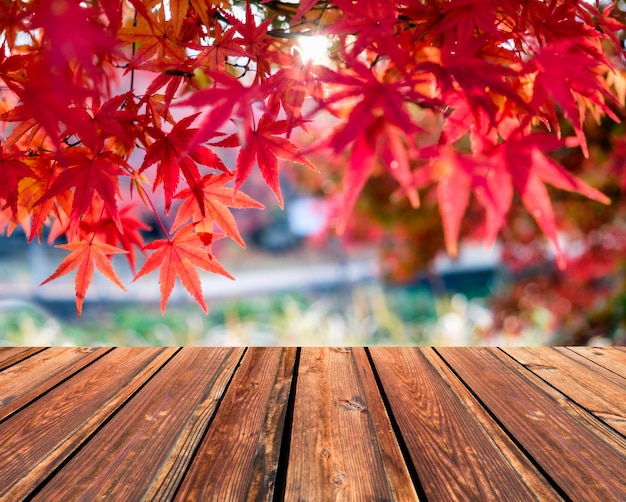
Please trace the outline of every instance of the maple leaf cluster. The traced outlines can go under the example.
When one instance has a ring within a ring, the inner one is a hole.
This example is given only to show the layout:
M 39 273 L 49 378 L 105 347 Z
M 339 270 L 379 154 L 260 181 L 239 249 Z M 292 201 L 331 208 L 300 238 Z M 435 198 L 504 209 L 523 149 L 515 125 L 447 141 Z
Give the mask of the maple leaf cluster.
M 212 242 L 223 235 L 245 246 L 229 208 L 263 207 L 240 190 L 256 167 L 282 207 L 279 173 L 281 162 L 315 171 L 311 157 L 331 159 L 332 168 L 340 166 L 343 188 L 336 228 L 344 230 L 358 197 L 370 178 L 389 177 L 411 206 L 418 207 L 425 189 L 435 194 L 447 251 L 454 256 L 462 223 L 473 197 L 484 211 L 485 241 L 492 243 L 504 227 L 515 193 L 556 248 L 560 265 L 565 261 L 557 239 L 557 226 L 546 184 L 606 203 L 607 197 L 571 173 L 549 153 L 575 147 L 589 155 L 583 124 L 589 117 L 598 121 L 607 116 L 614 120 L 624 103 L 624 81 L 615 77 L 624 58 L 617 33 L 624 28 L 613 7 L 575 0 L 412 0 L 392 4 L 379 0 L 307 0 L 296 4 L 271 0 L 249 2 L 218 0 L 0 0 L 0 120 L 4 126 L 0 148 L 0 231 L 9 235 L 20 225 L 31 241 L 47 233 L 51 242 L 62 236 L 70 253 L 46 282 L 75 270 L 78 314 L 95 268 L 122 288 L 109 259 L 124 253 L 137 279 L 159 269 L 163 311 L 177 278 L 206 311 L 197 268 L 231 277 L 211 252 Z M 299 38 L 323 36 L 329 43 L 328 60 L 323 65 L 308 60 L 298 45 Z M 142 235 L 148 216 L 157 221 L 164 237 L 146 244 Z M 147 255 L 141 269 L 135 271 L 137 250 Z M 175 213 L 167 226 L 161 213 Z M 300 139 L 308 134 L 313 139 L 305 146 Z
M 554 335 L 558 344 L 587 344 L 592 337 L 611 338 L 616 345 L 623 344 L 626 325 L 626 227 L 624 217 L 626 213 L 626 185 L 624 175 L 625 132 L 624 125 L 605 122 L 599 126 L 591 125 L 586 129 L 590 158 L 584 158 L 580 152 L 571 151 L 560 160 L 571 170 L 585 176 L 604 193 L 611 198 L 611 206 L 599 205 L 589 208 L 584 199 L 562 192 L 553 192 L 551 196 L 557 219 L 569 244 L 567 248 L 568 261 L 566 270 L 558 270 L 553 266 L 536 236 L 527 214 L 516 207 L 509 213 L 509 235 L 503 238 L 503 258 L 512 279 L 501 285 L 489 302 L 495 321 L 495 329 L 508 330 L 514 336 L 533 324 L 540 311 L 549 322 L 548 328 Z

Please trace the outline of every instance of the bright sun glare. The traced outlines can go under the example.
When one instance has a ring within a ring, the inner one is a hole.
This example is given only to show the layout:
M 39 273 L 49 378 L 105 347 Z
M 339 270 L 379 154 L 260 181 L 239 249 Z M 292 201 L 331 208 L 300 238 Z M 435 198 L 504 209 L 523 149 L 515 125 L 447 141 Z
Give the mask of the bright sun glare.
M 314 64 L 324 64 L 328 62 L 328 56 L 329 40 L 325 36 L 317 35 L 315 36 L 303 36 L 299 37 L 298 43 L 302 60 L 305 63 L 310 62 Z

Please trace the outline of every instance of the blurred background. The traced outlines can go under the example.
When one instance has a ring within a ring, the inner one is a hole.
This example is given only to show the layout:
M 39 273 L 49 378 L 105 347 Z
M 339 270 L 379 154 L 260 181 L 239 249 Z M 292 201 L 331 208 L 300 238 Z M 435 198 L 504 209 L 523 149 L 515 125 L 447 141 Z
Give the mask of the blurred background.
M 549 190 L 569 264 L 566 270 L 557 269 L 552 251 L 529 213 L 515 200 L 497 244 L 489 250 L 482 246 L 484 213 L 473 200 L 463 221 L 459 258 L 452 260 L 445 255 L 442 227 L 434 189 L 420 192 L 421 208 L 412 210 L 386 169 L 373 174 L 363 190 L 345 234 L 339 239 L 334 231 L 332 215 L 340 196 L 342 175 L 348 158 L 340 156 L 310 158 L 322 173 L 293 165 L 281 170 L 285 210 L 281 210 L 256 171 L 242 188 L 244 192 L 265 205 L 265 210 L 234 210 L 247 250 L 226 239 L 214 243 L 215 254 L 236 281 L 201 272 L 203 289 L 210 312 L 206 316 L 179 283 L 175 288 L 164 315 L 160 315 L 158 274 L 153 273 L 134 283 L 125 258 L 113 257 L 115 268 L 128 291 L 123 292 L 96 272 L 80 318 L 75 313 L 74 272 L 40 287 L 67 254 L 45 238 L 30 245 L 19 227 L 7 238 L 5 228 L 0 228 L 0 345 L 464 345 L 626 345 L 626 130 L 623 124 L 607 122 L 584 124 L 591 154 L 585 160 L 579 149 L 564 149 L 554 154 L 570 171 L 612 199 L 608 207 L 562 191 Z M 622 105 L 626 100 L 626 71 L 611 74 Z M 146 242 L 164 237 L 154 230 L 143 233 Z M 573 135 L 565 120 L 561 126 L 565 137 Z M 312 40 L 314 48 L 320 49 L 320 40 Z M 312 123 L 308 130 L 321 135 Z
M 346 244 L 335 238 L 318 241 L 298 235 L 279 214 L 274 221 L 253 230 L 245 250 L 230 245 L 218 250 L 217 255 L 236 280 L 202 273 L 202 284 L 210 312 L 206 316 L 178 283 L 164 315 L 160 313 L 158 276 L 154 274 L 134 283 L 124 261 L 113 262 L 128 291 L 123 292 L 96 273 L 80 318 L 76 317 L 73 278 L 71 274 L 43 286 L 38 286 L 56 267 L 66 253 L 45 244 L 25 245 L 25 236 L 0 240 L 0 343 L 7 345 L 99 345 L 375 345 L 402 345 L 539 344 L 548 342 L 546 327 L 541 319 L 530 329 L 496 332 L 487 300 L 500 280 L 496 250 L 485 254 L 481 248 L 466 250 L 456 264 L 440 258 L 436 273 L 416 274 L 413 280 L 397 283 L 383 277 L 378 246 L 373 243 Z
M 569 169 L 612 198 L 608 207 L 560 191 L 551 192 L 569 261 L 568 269 L 561 271 L 554 265 L 554 256 L 529 215 L 521 206 L 513 206 L 507 228 L 494 248 L 485 249 L 481 242 L 482 215 L 471 207 L 465 219 L 459 257 L 451 261 L 443 252 L 443 236 L 437 206 L 428 192 L 422 194 L 422 208 L 413 211 L 404 200 L 393 198 L 394 185 L 382 173 L 367 183 L 347 231 L 340 240 L 332 230 L 332 206 L 341 184 L 332 175 L 339 159 L 327 159 L 327 171 L 317 175 L 297 169 L 284 169 L 285 211 L 279 209 L 261 179 L 252 178 L 243 190 L 266 205 L 266 210 L 234 210 L 248 249 L 242 249 L 226 238 L 215 243 L 215 254 L 236 280 L 203 273 L 202 285 L 210 311 L 206 316 L 178 283 L 164 315 L 160 315 L 158 274 L 151 274 L 134 283 L 125 259 L 113 262 L 128 292 L 120 290 L 96 272 L 80 318 L 76 317 L 73 273 L 40 287 L 67 253 L 46 242 L 28 244 L 18 227 L 10 238 L 0 236 L 0 345 L 523 345 L 577 344 L 620 345 L 626 344 L 626 290 L 625 286 L 626 226 L 624 201 L 626 146 L 622 125 L 600 125 L 589 130 L 591 153 L 589 160 L 572 151 L 560 152 Z M 146 241 L 162 236 L 146 232 Z
M 80 319 L 75 314 L 74 272 L 40 287 L 41 282 L 53 273 L 67 252 L 53 246 L 61 242 L 28 243 L 19 226 L 10 237 L 0 236 L 0 345 L 491 345 L 626 345 L 626 136 L 623 122 L 586 123 L 590 155 L 586 160 L 577 148 L 554 152 L 561 165 L 612 199 L 606 206 L 563 191 L 549 190 L 569 265 L 562 271 L 555 266 L 554 254 L 529 214 L 516 199 L 508 215 L 508 223 L 495 246 L 488 250 L 482 244 L 484 212 L 473 200 L 462 223 L 460 254 L 454 261 L 445 256 L 441 220 L 434 190 L 421 191 L 421 207 L 413 210 L 405 198 L 397 196 L 397 184 L 385 169 L 373 174 L 364 188 L 345 233 L 337 238 L 332 218 L 341 194 L 341 178 L 347 157 L 310 157 L 321 173 L 293 165 L 283 165 L 281 183 L 286 209 L 281 210 L 257 171 L 243 186 L 244 192 L 265 205 L 266 210 L 233 210 L 247 247 L 243 250 L 228 238 L 213 243 L 214 253 L 236 280 L 202 273 L 202 285 L 210 312 L 206 316 L 178 283 L 163 316 L 160 312 L 158 274 L 153 273 L 134 283 L 126 259 L 115 256 L 112 262 L 128 292 L 123 292 L 96 272 Z M 163 237 L 156 230 L 143 232 L 146 242 Z

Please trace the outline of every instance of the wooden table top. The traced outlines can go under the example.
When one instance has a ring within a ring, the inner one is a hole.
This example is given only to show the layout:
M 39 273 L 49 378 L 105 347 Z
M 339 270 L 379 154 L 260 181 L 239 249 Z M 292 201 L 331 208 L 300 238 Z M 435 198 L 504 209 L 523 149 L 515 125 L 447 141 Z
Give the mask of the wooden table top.
M 372 501 L 535 500 L 626 501 L 626 349 L 616 348 L 143 348 L 0 348 L 0 500 L 82 501 L 111 500 L 277 500 L 300 501 L 357 500 Z

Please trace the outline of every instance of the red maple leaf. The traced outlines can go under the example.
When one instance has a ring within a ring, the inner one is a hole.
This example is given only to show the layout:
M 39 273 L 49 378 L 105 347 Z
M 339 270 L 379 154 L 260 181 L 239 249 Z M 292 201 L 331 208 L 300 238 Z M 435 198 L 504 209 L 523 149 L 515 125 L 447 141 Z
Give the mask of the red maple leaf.
M 100 0 L 99 2 L 103 10 L 109 21 L 107 28 L 109 32 L 115 34 L 121 26 L 123 18 L 123 13 L 122 4 L 117 0 Z
M 20 90 L 26 78 L 26 74 L 24 71 L 24 67 L 28 61 L 28 57 L 24 55 L 15 55 L 7 56 L 3 50 L 0 54 L 0 78 L 4 84 L 12 91 L 17 94 Z M 8 36 L 6 31 L 4 36 Z
M 136 274 L 136 250 L 144 247 L 144 241 L 141 230 L 151 230 L 148 225 L 137 219 L 135 212 L 136 204 L 127 204 L 120 208 L 119 217 L 123 230 L 119 229 L 111 216 L 99 199 L 94 199 L 89 211 L 81 220 L 79 230 L 79 239 L 88 239 L 93 235 L 97 241 L 124 249 L 131 271 Z
M 123 104 L 123 113 L 115 114 L 114 120 L 125 133 L 121 136 L 113 131 L 115 140 L 111 148 L 118 153 L 125 154 L 128 159 L 136 143 L 146 148 L 150 145 L 149 135 L 146 130 L 146 123 L 151 123 L 160 128 L 162 115 L 154 113 L 149 117 L 147 111 L 149 105 L 153 104 L 153 99 L 146 100 L 146 110 L 141 110 L 143 104 L 137 101 L 133 95 L 132 90 L 125 94 L 127 98 Z M 127 137 L 133 140 L 129 143 L 125 142 Z M 105 133 L 107 129 L 103 127 Z
M 376 160 L 374 143 L 376 139 L 364 134 L 355 141 L 350 155 L 350 159 L 347 170 L 345 175 L 341 209 L 337 226 L 338 233 L 342 234 L 345 230 L 350 215 L 359 195 L 362 190 L 374 167 Z
M 431 158 L 432 160 L 425 173 L 421 169 L 417 175 L 416 185 L 423 186 L 432 181 L 437 183 L 436 193 L 442 221 L 446 250 L 451 257 L 458 255 L 458 242 L 461 229 L 461 223 L 469 203 L 472 192 L 486 211 L 486 227 L 485 244 L 491 247 L 503 225 L 512 200 L 513 190 L 510 177 L 503 167 L 484 155 L 476 154 L 470 155 L 459 152 L 449 145 L 439 145 L 435 147 L 423 149 L 420 154 Z
M 554 110 L 553 102 L 559 103 L 565 115 L 571 122 L 585 157 L 589 155 L 584 131 L 582 125 L 584 116 L 581 112 L 581 98 L 585 98 L 597 106 L 614 120 L 620 122 L 605 102 L 616 103 L 607 85 L 604 75 L 606 69 L 605 58 L 599 49 L 586 39 L 562 40 L 545 46 L 527 65 L 527 72 L 536 73 L 533 86 L 533 93 L 531 106 L 535 109 L 544 106 L 553 124 L 558 128 L 558 119 Z
M 189 0 L 189 2 L 193 8 L 195 12 L 204 25 L 209 25 L 210 23 L 209 4 L 204 0 Z M 210 13 L 214 15 L 214 12 Z
M 212 24 L 212 42 L 209 46 L 197 44 L 190 47 L 201 52 L 197 57 L 199 65 L 207 65 L 211 70 L 222 72 L 225 68 L 226 63 L 229 57 L 246 57 L 246 51 L 234 38 L 237 33 L 236 29 L 232 27 L 224 28 L 218 21 Z
M 435 77 L 442 96 L 442 101 L 447 104 L 451 100 L 465 99 L 470 109 L 478 115 L 479 111 L 487 113 L 493 123 L 501 106 L 501 97 L 505 97 L 512 102 L 527 110 L 528 106 L 515 90 L 511 83 L 517 78 L 517 72 L 513 65 L 515 61 L 511 53 L 503 48 L 496 50 L 490 48 L 490 53 L 485 53 L 489 41 L 487 37 L 483 36 L 479 38 L 471 38 L 466 41 L 446 40 L 434 60 L 421 62 L 417 68 L 420 72 L 431 72 Z
M 458 253 L 457 244 L 461 227 L 461 221 L 466 211 L 472 192 L 486 211 L 486 244 L 491 245 L 505 222 L 505 217 L 510 207 L 514 189 L 520 194 L 523 204 L 535 219 L 545 235 L 554 245 L 557 252 L 557 261 L 560 267 L 565 267 L 565 258 L 558 242 L 557 227 L 548 192 L 544 183 L 550 184 L 556 188 L 578 193 L 599 202 L 607 204 L 611 201 L 602 194 L 575 177 L 544 153 L 562 147 L 564 143 L 552 135 L 545 133 L 535 133 L 525 136 L 518 132 L 487 155 L 477 153 L 470 155 L 461 153 L 446 145 L 423 149 L 420 154 L 433 160 L 424 178 L 415 184 L 424 185 L 430 181 L 437 182 L 437 194 L 447 250 L 452 257 Z M 423 178 L 424 174 L 420 169 L 419 176 Z
M 307 95 L 313 97 L 318 103 L 324 101 L 322 84 L 316 75 L 316 68 L 320 67 L 309 62 L 304 63 L 299 55 L 295 55 L 290 58 L 291 64 L 284 66 L 270 76 L 262 85 L 263 95 L 269 95 L 268 109 L 281 105 L 286 115 L 289 126 L 286 132 L 288 137 L 297 123 L 301 123 L 302 118 L 302 109 Z
M 115 96 L 102 103 L 100 97 L 95 97 L 92 101 L 89 111 L 82 111 L 82 121 L 79 129 L 72 131 L 68 129 L 68 133 L 74 133 L 81 139 L 83 143 L 93 151 L 97 151 L 104 148 L 104 141 L 106 138 L 113 137 L 124 146 L 126 150 L 132 149 L 133 144 L 133 140 L 121 124 L 125 122 L 133 119 L 137 120 L 137 116 L 122 108 L 128 101 L 131 97 L 132 92 L 128 92 L 121 95 Z
M 522 3 L 519 18 L 519 25 L 527 29 L 536 37 L 538 42 L 543 45 L 557 41 L 577 38 L 591 33 L 587 26 L 582 22 L 578 14 L 588 17 L 589 15 L 586 9 L 574 6 L 577 2 L 541 2 L 533 1 Z M 599 18 L 589 19 L 591 26 Z
M 300 1 L 296 12 L 294 16 L 291 20 L 291 23 L 294 24 L 312 9 L 317 5 L 317 0 L 303 0 Z
M 561 268 L 565 267 L 565 257 L 558 243 L 557 227 L 549 195 L 544 183 L 548 183 L 556 188 L 578 193 L 596 201 L 606 204 L 610 204 L 610 199 L 574 176 L 558 163 L 546 156 L 544 152 L 551 151 L 563 146 L 563 142 L 551 134 L 538 132 L 526 136 L 514 135 L 500 145 L 493 155 L 494 160 L 506 165 L 515 189 L 521 196 L 523 204 L 532 215 L 545 235 L 554 245 L 557 252 L 557 263 Z
M 223 163 L 217 154 L 205 146 L 192 143 L 197 134 L 197 129 L 189 127 L 199 114 L 194 114 L 178 121 L 169 133 L 165 133 L 161 129 L 153 127 L 147 129 L 150 135 L 157 140 L 148 148 L 139 172 L 142 172 L 153 164 L 157 163 L 157 173 L 154 188 L 162 181 L 165 198 L 165 210 L 169 211 L 172 199 L 177 189 L 181 173 L 195 196 L 201 208 L 203 208 L 203 194 L 201 186 L 201 176 L 197 163 L 224 172 L 231 172 Z
M 275 120 L 275 113 L 266 112 L 260 119 L 257 127 L 248 129 L 245 138 L 245 142 L 238 155 L 236 165 L 235 191 L 237 191 L 248 177 L 256 162 L 266 183 L 274 193 L 281 208 L 284 206 L 280 187 L 278 158 L 310 167 L 309 168 L 316 170 L 315 166 L 308 161 L 295 145 L 280 135 L 284 135 L 290 126 L 287 120 Z M 235 140 L 239 136 L 234 134 L 223 141 Z
M 450 108 L 450 112 L 442 126 L 442 134 L 440 140 L 440 144 L 453 144 L 469 134 L 470 148 L 473 153 L 478 153 L 495 148 L 499 141 L 498 127 L 494 127 L 493 120 L 484 109 L 480 108 L 472 107 L 470 102 L 465 99 L 463 95 L 455 93 L 450 93 L 445 100 Z M 504 126 L 504 119 L 498 126 Z M 520 123 L 516 123 L 517 128 Z
M 257 83 L 261 82 L 270 75 L 270 66 L 273 52 L 269 50 L 270 46 L 274 43 L 274 39 L 268 34 L 268 27 L 274 22 L 272 17 L 266 19 L 257 26 L 250 2 L 246 2 L 246 14 L 245 21 L 240 20 L 234 16 L 227 14 L 225 16 L 238 32 L 240 37 L 234 39 L 246 50 L 246 56 L 255 61 L 255 75 L 254 82 Z
M 81 315 L 86 292 L 92 280 L 94 272 L 94 265 L 105 277 L 125 291 L 125 288 L 116 275 L 109 258 L 110 255 L 126 252 L 108 244 L 99 242 L 92 238 L 88 240 L 82 240 L 69 244 L 54 246 L 60 248 L 72 251 L 60 264 L 53 274 L 40 284 L 43 285 L 76 269 L 75 283 L 77 314 Z
M 338 231 L 342 232 L 358 196 L 370 175 L 379 156 L 391 174 L 400 184 L 414 206 L 419 206 L 419 201 L 409 166 L 407 149 L 401 138 L 405 138 L 410 143 L 412 135 L 420 129 L 408 113 L 407 102 L 416 96 L 410 85 L 402 79 L 388 81 L 374 68 L 368 68 L 363 63 L 355 61 L 349 74 L 342 74 L 320 67 L 320 78 L 338 87 L 338 91 L 325 100 L 324 107 L 349 99 L 358 99 L 357 103 L 351 108 L 346 121 L 335 129 L 329 138 L 317 147 L 328 146 L 338 153 L 346 150 L 353 143 L 350 159 L 344 180 L 344 193 L 340 218 L 338 224 Z
M 505 20 L 502 11 L 507 9 L 507 5 L 502 6 L 493 2 L 486 2 L 482 0 L 457 0 L 453 2 L 446 2 L 441 5 L 441 18 L 434 33 L 458 40 L 461 46 L 474 37 L 477 32 L 501 38 L 503 34 L 498 31 L 498 25 Z
M 156 60 L 151 63 L 145 64 L 141 69 L 159 72 L 147 88 L 144 97 L 142 101 L 146 101 L 156 94 L 158 90 L 165 86 L 166 88 L 163 97 L 165 108 L 165 112 L 167 112 L 171 103 L 182 84 L 186 83 L 195 88 L 194 72 L 198 65 L 197 59 L 193 58 L 187 58 L 184 62 L 173 65 L 166 61 Z
M 398 183 L 408 198 L 413 207 L 418 207 L 420 203 L 409 161 L 409 152 L 403 140 L 410 140 L 402 130 L 391 124 L 386 122 L 382 118 L 377 120 L 354 142 L 344 180 L 342 204 L 338 222 L 338 230 L 341 234 L 345 229 L 347 222 L 360 193 L 371 174 L 378 159 Z
M 200 123 L 191 145 L 203 142 L 213 137 L 220 127 L 229 120 L 237 121 L 238 127 L 242 130 L 246 130 L 252 125 L 252 107 L 254 102 L 261 101 L 263 97 L 259 86 L 248 87 L 243 85 L 240 80 L 227 73 L 214 71 L 207 71 L 207 75 L 213 80 L 213 87 L 199 91 L 181 102 L 180 106 L 210 107 L 210 111 L 205 114 Z
M 185 288 L 193 297 L 206 313 L 208 310 L 203 296 L 199 274 L 195 267 L 233 279 L 231 275 L 224 269 L 220 262 L 209 253 L 198 235 L 193 232 L 193 225 L 189 224 L 180 228 L 171 239 L 156 240 L 148 244 L 144 249 L 153 251 L 135 277 L 133 282 L 139 278 L 160 268 L 159 277 L 161 296 L 161 312 L 165 312 L 166 305 L 178 277 Z
M 443 226 L 446 249 L 450 257 L 456 257 L 458 253 L 457 245 L 461 226 L 461 221 L 469 202 L 471 182 L 471 174 L 466 172 L 465 167 L 460 158 L 456 156 L 454 151 L 450 147 L 445 147 L 440 150 L 440 155 L 432 167 L 432 171 L 438 171 L 437 197 Z
M 8 49 L 12 50 L 16 47 L 20 34 L 29 31 L 30 14 L 20 2 L 2 2 L 0 5 L 0 23 L 3 33 L 3 43 Z M 0 56 L 1 61 L 3 56 Z
M 97 82 L 101 81 L 105 75 L 98 63 L 100 57 L 108 57 L 118 51 L 116 41 L 102 24 L 98 23 L 99 13 L 96 8 L 84 2 L 78 2 L 71 0 L 56 0 L 52 2 L 41 2 L 37 4 L 36 10 L 31 22 L 31 29 L 42 29 L 43 33 L 42 39 L 46 64 L 53 70 L 65 71 L 68 62 L 76 63 L 88 73 L 90 78 Z M 72 32 L 72 36 L 68 38 L 68 32 Z
M 336 129 L 328 141 L 328 145 L 337 152 L 344 151 L 352 141 L 362 136 L 364 132 L 382 117 L 387 122 L 401 129 L 408 135 L 416 132 L 419 128 L 410 117 L 406 105 L 409 100 L 415 98 L 411 85 L 405 80 L 387 81 L 383 80 L 384 76 L 377 73 L 376 68 L 370 68 L 358 61 L 353 61 L 350 74 L 341 74 L 324 67 L 319 67 L 319 75 L 322 80 L 337 87 L 337 91 L 324 100 L 324 108 L 330 108 L 334 104 L 347 99 L 359 101 L 350 110 L 347 120 Z
M 334 2 L 343 12 L 343 16 L 336 22 L 326 28 L 326 32 L 333 34 L 351 34 L 358 33 L 359 35 L 352 44 L 348 45 L 352 54 L 356 56 L 371 44 L 375 45 L 377 49 L 383 52 L 394 49 L 394 44 L 388 42 L 394 38 L 395 25 L 398 21 L 396 6 L 383 0 L 338 0 Z
M 17 211 L 26 211 L 27 215 L 22 221 L 28 221 L 28 241 L 31 242 L 37 235 L 41 243 L 42 231 L 45 224 L 58 203 L 65 206 L 69 213 L 71 206 L 71 199 L 67 198 L 72 196 L 69 188 L 67 193 L 62 194 L 42 200 L 50 187 L 62 169 L 58 163 L 51 159 L 52 155 L 40 154 L 35 161 L 29 161 L 30 174 L 21 180 L 18 187 L 20 205 Z M 27 220 L 29 215 L 31 221 Z
M 32 174 L 31 169 L 22 160 L 23 154 L 16 152 L 6 152 L 0 142 L 0 200 L 4 200 L 6 204 L 10 208 L 15 218 L 17 212 L 18 184 L 19 180 Z
M 224 186 L 232 180 L 234 176 L 226 174 L 214 175 L 209 174 L 203 177 L 202 183 L 204 211 L 201 211 L 191 191 L 186 189 L 177 194 L 176 198 L 185 199 L 176 212 L 176 217 L 172 226 L 172 230 L 176 230 L 189 220 L 193 222 L 194 230 L 207 245 L 211 242 L 214 231 L 214 223 L 231 238 L 241 246 L 245 248 L 245 244 L 240 234 L 235 219 L 228 208 L 251 208 L 264 209 L 263 205 L 241 192 L 235 192 L 233 188 Z
M 52 72 L 46 60 L 34 58 L 29 60 L 27 69 L 28 77 L 16 94 L 22 102 L 11 111 L 13 116 L 5 120 L 23 120 L 34 119 L 33 127 L 43 127 L 55 144 L 59 147 L 64 134 L 64 126 L 72 131 L 79 131 L 83 125 L 84 117 L 80 110 L 86 108 L 84 102 L 87 97 L 93 97 L 96 93 L 76 82 L 65 73 Z
M 71 188 L 74 188 L 70 226 L 69 231 L 73 235 L 80 222 L 80 218 L 87 212 L 91 204 L 95 193 L 97 192 L 119 229 L 123 230 L 117 207 L 117 200 L 122 197 L 119 188 L 119 177 L 127 174 L 123 167 L 130 170 L 130 168 L 123 158 L 111 152 L 105 151 L 94 153 L 82 147 L 62 152 L 59 156 L 59 163 L 64 167 L 44 196 L 40 199 L 39 203 L 65 192 Z

